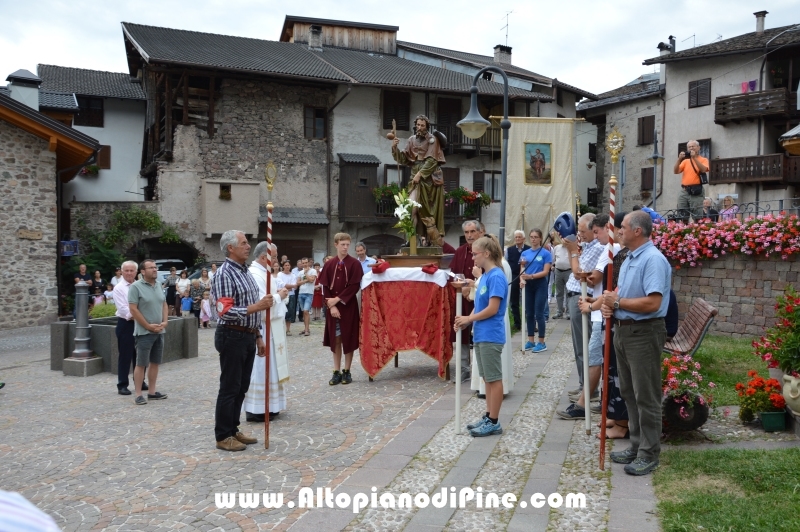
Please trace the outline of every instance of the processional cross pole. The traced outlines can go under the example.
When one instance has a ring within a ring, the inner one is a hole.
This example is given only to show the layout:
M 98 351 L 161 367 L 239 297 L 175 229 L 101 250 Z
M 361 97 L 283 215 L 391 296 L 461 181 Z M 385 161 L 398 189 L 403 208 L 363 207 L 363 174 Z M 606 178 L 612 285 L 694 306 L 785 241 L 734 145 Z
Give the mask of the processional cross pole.
M 267 223 L 268 263 L 266 278 L 266 295 L 271 294 L 272 263 L 273 259 L 272 252 L 272 229 L 273 213 L 272 192 L 277 174 L 277 169 L 271 160 L 267 165 L 265 172 L 265 179 L 268 191 L 266 208 L 267 210 Z M 271 341 L 271 308 L 265 312 L 265 334 L 264 338 L 265 346 L 265 373 L 264 440 L 264 448 L 269 449 L 269 421 L 270 369 Z

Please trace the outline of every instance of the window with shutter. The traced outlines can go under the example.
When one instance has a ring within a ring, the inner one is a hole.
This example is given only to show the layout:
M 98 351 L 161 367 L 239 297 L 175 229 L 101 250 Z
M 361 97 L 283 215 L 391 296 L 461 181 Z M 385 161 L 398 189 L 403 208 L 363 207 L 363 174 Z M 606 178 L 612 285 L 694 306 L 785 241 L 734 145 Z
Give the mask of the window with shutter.
M 403 165 L 398 165 L 384 164 L 384 173 L 382 186 L 392 183 L 398 183 L 403 187 L 407 187 L 410 177 L 410 167 Z
M 107 145 L 102 145 L 98 151 L 97 162 L 97 166 L 101 169 L 111 169 L 111 146 Z
M 703 106 L 711 104 L 711 78 L 707 78 L 705 79 L 689 82 L 688 99 L 688 107 L 691 108 Z
M 484 171 L 484 186 L 483 191 L 489 195 L 493 201 L 500 201 L 500 187 L 501 171 Z
M 437 101 L 438 106 L 437 119 L 437 126 L 455 126 L 463 117 L 461 110 L 461 99 L 445 98 L 439 98 Z
M 596 143 L 589 143 L 589 153 L 588 157 L 590 162 L 595 162 L 596 164 L 596 150 L 597 146 Z
M 392 129 L 392 120 L 396 120 L 397 130 L 404 131 L 410 131 L 412 125 L 410 121 L 410 93 L 391 91 L 386 90 L 383 94 L 383 129 Z
M 443 173 L 443 179 L 444 193 L 449 192 L 456 189 L 460 186 L 460 168 L 447 168 L 443 167 L 441 169 Z
M 638 128 L 637 145 L 646 145 L 653 144 L 654 140 L 655 119 L 655 115 L 648 116 L 637 118 Z
M 652 191 L 654 187 L 654 167 L 646 167 L 641 169 L 641 185 L 640 189 L 643 191 Z
M 484 171 L 473 171 L 473 191 L 480 192 L 484 191 Z
M 304 124 L 305 138 L 310 139 L 324 139 L 326 136 L 326 110 L 322 108 L 305 107 L 304 116 Z

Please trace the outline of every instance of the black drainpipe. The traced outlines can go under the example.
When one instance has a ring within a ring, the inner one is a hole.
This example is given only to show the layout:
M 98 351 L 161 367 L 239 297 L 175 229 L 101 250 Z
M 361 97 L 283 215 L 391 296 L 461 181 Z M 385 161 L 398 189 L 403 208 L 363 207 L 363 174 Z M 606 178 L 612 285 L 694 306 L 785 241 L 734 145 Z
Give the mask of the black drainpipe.
M 328 134 L 326 137 L 326 143 L 327 147 L 326 152 L 327 191 L 327 201 L 328 213 L 332 220 L 331 176 L 332 152 L 331 138 L 332 134 L 331 112 L 349 95 L 352 89 L 352 84 L 348 84 L 346 93 L 329 108 L 326 113 L 326 119 L 328 130 Z M 329 226 L 326 232 L 326 256 L 330 251 L 330 221 Z

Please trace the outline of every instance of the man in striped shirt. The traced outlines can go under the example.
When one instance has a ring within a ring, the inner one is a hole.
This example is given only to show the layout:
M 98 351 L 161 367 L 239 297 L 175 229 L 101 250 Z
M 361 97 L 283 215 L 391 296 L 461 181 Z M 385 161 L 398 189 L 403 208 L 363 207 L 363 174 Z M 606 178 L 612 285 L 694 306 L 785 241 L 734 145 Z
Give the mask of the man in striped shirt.
M 215 435 L 218 449 L 229 451 L 240 451 L 245 449 L 247 444 L 257 443 L 257 439 L 243 434 L 239 429 L 239 419 L 245 395 L 249 387 L 256 351 L 263 356 L 265 352 L 265 343 L 259 331 L 259 325 L 265 319 L 263 312 L 273 306 L 273 296 L 269 294 L 259 300 L 257 287 L 245 264 L 250 252 L 250 244 L 242 231 L 229 230 L 220 237 L 220 247 L 227 258 L 212 280 L 211 295 L 213 310 L 218 316 L 218 326 L 215 333 L 215 347 L 220 357 L 221 374 L 215 414 Z

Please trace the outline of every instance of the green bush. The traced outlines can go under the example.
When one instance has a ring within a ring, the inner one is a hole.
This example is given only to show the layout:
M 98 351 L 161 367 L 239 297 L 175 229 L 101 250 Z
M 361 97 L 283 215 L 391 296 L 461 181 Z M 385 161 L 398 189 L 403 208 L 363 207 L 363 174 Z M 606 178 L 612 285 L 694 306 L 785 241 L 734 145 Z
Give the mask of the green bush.
M 98 318 L 113 317 L 116 312 L 116 306 L 112 304 L 107 303 L 103 304 L 94 306 L 89 313 L 90 318 Z

